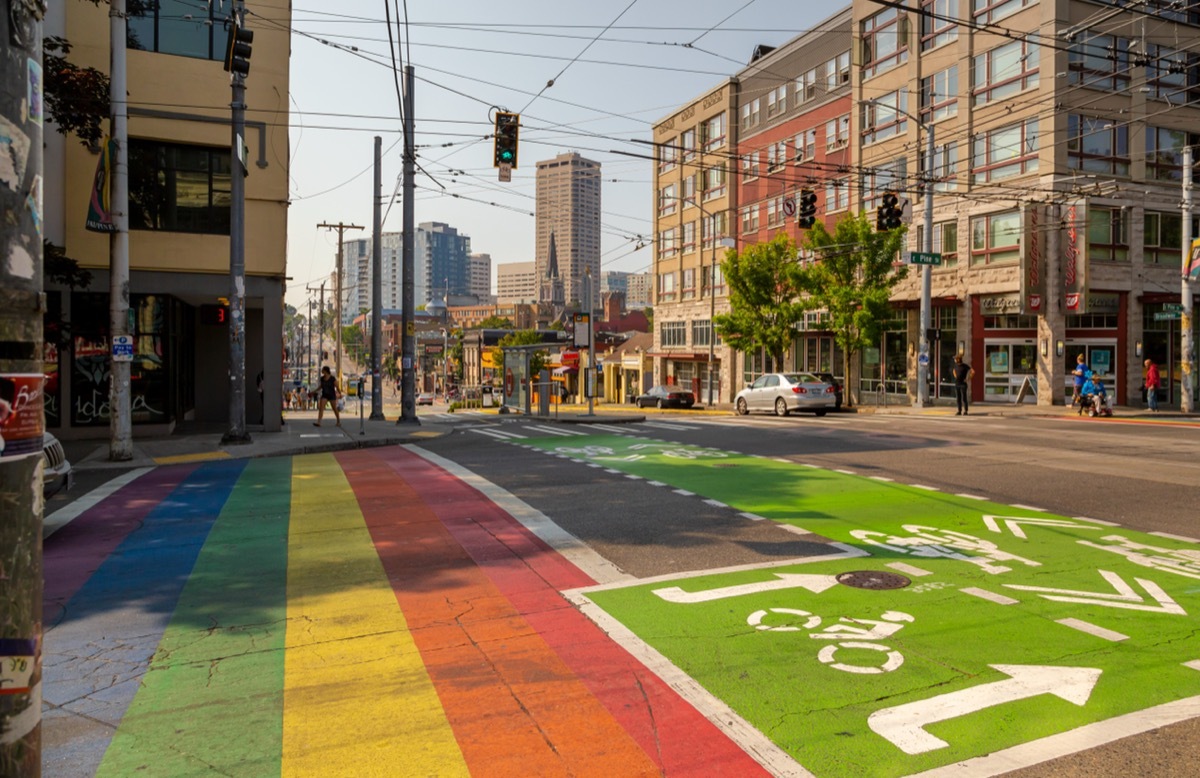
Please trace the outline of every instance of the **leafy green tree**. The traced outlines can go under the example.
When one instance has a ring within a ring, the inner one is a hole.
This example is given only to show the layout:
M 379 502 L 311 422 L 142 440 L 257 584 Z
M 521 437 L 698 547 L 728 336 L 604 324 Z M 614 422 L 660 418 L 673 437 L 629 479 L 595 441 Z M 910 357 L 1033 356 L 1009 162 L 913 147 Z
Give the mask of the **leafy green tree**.
M 761 349 L 771 357 L 777 369 L 781 369 L 784 356 L 795 338 L 797 324 L 802 321 L 806 306 L 801 299 L 800 270 L 795 242 L 785 233 L 780 232 L 770 242 L 751 245 L 740 252 L 728 249 L 722 266 L 729 291 L 731 311 L 727 314 L 718 314 L 714 320 L 715 329 L 726 343 L 741 352 L 755 352 Z
M 503 373 L 504 367 L 504 347 L 512 346 L 536 345 L 543 342 L 541 334 L 534 330 L 522 330 L 505 335 L 492 350 L 493 361 Z M 546 365 L 548 360 L 548 351 L 538 350 L 530 353 L 530 376 L 537 376 Z
M 819 220 L 809 231 L 801 244 L 808 261 L 804 263 L 798 277 L 799 286 L 806 293 L 805 306 L 811 310 L 824 310 L 827 315 L 827 326 L 843 350 L 846 385 L 851 388 L 857 384 L 851 380 L 850 366 L 854 363 L 853 356 L 878 340 L 881 325 L 891 314 L 889 299 L 894 288 L 907 274 L 907 267 L 896 267 L 897 255 L 903 244 L 904 228 L 877 233 L 869 217 L 862 213 L 846 216 L 837 222 L 831 234 Z M 854 404 L 855 391 L 847 392 L 848 405 Z
M 469 329 L 512 329 L 512 322 L 508 318 L 495 315 L 491 315 Z

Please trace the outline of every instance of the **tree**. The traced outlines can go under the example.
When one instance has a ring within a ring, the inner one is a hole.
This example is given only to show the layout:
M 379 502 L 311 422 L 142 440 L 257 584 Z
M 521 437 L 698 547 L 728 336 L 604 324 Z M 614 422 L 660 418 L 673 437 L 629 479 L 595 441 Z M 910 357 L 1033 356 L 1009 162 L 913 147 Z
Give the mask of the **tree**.
M 807 295 L 806 308 L 826 311 L 828 326 L 843 351 L 846 386 L 852 387 L 850 367 L 854 355 L 878 340 L 881 324 L 890 314 L 890 299 L 893 288 L 907 275 L 907 267 L 895 267 L 896 256 L 903 244 L 904 229 L 876 232 L 866 214 L 849 215 L 838 221 L 831 235 L 819 220 L 808 232 L 801 246 L 807 258 L 799 274 L 799 285 Z M 850 390 L 847 394 L 848 405 L 854 405 L 856 392 Z
M 801 300 L 800 271 L 795 243 L 786 233 L 780 232 L 770 242 L 751 245 L 741 252 L 728 250 L 722 266 L 729 289 L 731 312 L 714 316 L 715 329 L 725 342 L 738 351 L 755 352 L 761 349 L 770 356 L 777 369 L 781 369 L 784 355 L 796 336 L 796 325 L 801 322 L 806 306 Z
M 512 329 L 513 325 L 510 319 L 494 314 L 489 316 L 470 329 Z
M 511 333 L 503 337 L 492 350 L 493 361 L 503 373 L 504 367 L 504 347 L 513 346 L 535 345 L 543 343 L 542 335 L 535 330 L 524 330 Z M 541 350 L 530 353 L 530 376 L 537 376 L 546 365 L 549 352 Z

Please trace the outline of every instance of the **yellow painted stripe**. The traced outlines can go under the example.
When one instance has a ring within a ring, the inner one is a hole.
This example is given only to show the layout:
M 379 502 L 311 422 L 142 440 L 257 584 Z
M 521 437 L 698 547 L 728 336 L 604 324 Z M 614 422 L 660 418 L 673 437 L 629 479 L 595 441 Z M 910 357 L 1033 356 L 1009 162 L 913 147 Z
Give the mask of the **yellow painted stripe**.
M 282 776 L 322 776 L 469 775 L 466 764 L 382 567 L 352 489 L 332 454 L 295 457 L 293 467 L 288 573 Z
M 154 462 L 159 465 L 179 464 L 227 459 L 231 457 L 227 452 L 221 451 L 211 452 L 155 457 Z

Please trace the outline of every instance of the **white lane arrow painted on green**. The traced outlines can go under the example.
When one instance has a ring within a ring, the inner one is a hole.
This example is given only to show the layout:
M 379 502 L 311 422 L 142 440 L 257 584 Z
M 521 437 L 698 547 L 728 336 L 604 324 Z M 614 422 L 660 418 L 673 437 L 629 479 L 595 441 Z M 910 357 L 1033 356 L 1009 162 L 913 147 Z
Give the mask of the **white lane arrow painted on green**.
M 1005 584 L 1006 588 L 1036 592 L 1043 598 L 1054 601 L 1088 604 L 1124 609 L 1164 613 L 1178 615 L 1186 615 L 1185 609 L 1179 605 L 1160 587 L 1152 581 L 1140 578 L 1134 578 L 1158 604 L 1156 605 L 1145 604 L 1145 599 L 1140 595 L 1115 572 L 1100 570 L 1100 574 L 1114 589 L 1116 593 L 1080 591 L 1010 584 Z
M 991 707 L 1044 694 L 1052 694 L 1079 707 L 1085 704 L 1103 671 L 1098 668 L 998 664 L 989 666 L 1010 678 L 877 711 L 868 717 L 868 726 L 907 754 L 914 755 L 947 747 L 948 743 L 926 732 L 923 727 L 977 712 Z
M 983 520 L 986 526 L 993 532 L 999 533 L 1003 531 L 1000 526 L 1001 520 L 1011 534 L 1022 539 L 1028 539 L 1021 525 L 1035 525 L 1076 529 L 1095 530 L 1102 530 L 1104 527 L 1092 526 L 1078 523 L 1062 519 L 1009 516 L 1002 516 L 984 515 Z
M 797 574 L 776 573 L 776 580 L 771 580 L 694 592 L 688 592 L 679 587 L 670 587 L 653 590 L 653 594 L 668 602 L 686 604 L 712 601 L 762 592 L 795 588 L 803 588 L 815 593 L 820 593 L 838 585 L 836 577 L 831 575 Z

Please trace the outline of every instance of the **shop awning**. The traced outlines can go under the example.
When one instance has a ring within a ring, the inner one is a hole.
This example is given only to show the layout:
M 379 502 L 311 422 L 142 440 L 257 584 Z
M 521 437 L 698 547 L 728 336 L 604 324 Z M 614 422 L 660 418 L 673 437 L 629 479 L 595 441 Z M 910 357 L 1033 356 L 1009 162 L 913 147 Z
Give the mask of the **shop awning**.
M 553 369 L 553 375 L 578 375 L 578 368 L 574 366 L 561 366 Z
M 708 361 L 708 352 L 701 353 L 687 352 L 647 352 L 646 356 L 657 358 L 663 358 L 684 361 Z

